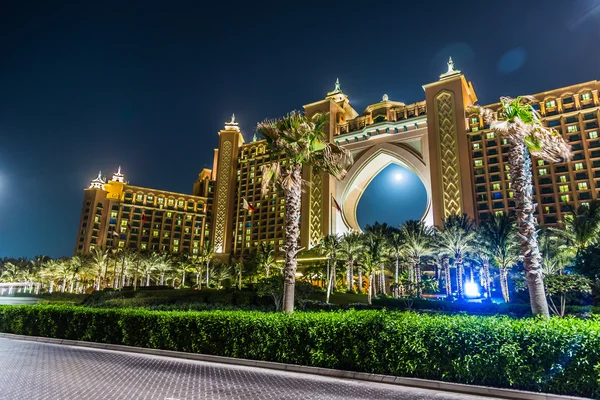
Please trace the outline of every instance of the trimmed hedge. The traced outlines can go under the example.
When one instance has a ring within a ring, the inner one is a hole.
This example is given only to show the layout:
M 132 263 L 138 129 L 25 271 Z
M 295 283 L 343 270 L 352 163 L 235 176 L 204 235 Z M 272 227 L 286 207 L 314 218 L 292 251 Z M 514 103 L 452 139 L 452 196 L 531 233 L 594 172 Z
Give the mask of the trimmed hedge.
M 593 397 L 600 397 L 600 320 L 554 319 L 547 321 L 528 319 L 516 320 L 504 317 L 450 316 L 381 311 L 358 311 L 284 314 L 236 311 L 174 312 L 122 309 L 93 309 L 82 307 L 37 305 L 33 306 L 0 306 L 0 332 L 127 345 L 314 366 L 481 385 Z

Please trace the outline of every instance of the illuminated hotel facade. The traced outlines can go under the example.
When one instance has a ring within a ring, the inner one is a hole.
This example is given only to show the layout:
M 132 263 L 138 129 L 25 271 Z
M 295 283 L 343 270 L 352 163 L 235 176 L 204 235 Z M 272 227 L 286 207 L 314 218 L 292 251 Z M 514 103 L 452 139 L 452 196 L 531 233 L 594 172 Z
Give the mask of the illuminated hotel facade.
M 302 177 L 309 182 L 302 197 L 300 246 L 308 250 L 316 246 L 324 235 L 360 229 L 356 212 L 362 193 L 376 175 L 390 164 L 399 164 L 417 175 L 425 187 L 428 199 L 423 219 L 426 223 L 438 225 L 449 215 L 465 213 L 479 222 L 491 213 L 511 213 L 514 205 L 507 159 L 508 145 L 504 139 L 495 136 L 477 115 L 470 114 L 471 106 L 478 101 L 473 86 L 450 60 L 447 71 L 435 82 L 424 85 L 425 100 L 410 104 L 392 101 L 385 94 L 380 102 L 370 105 L 360 114 L 353 108 L 337 81 L 334 89 L 324 99 L 304 106 L 306 114 L 329 113 L 328 135 L 330 141 L 347 148 L 353 153 L 355 162 L 344 179 L 339 181 L 325 174 L 316 174 L 306 167 Z M 111 226 L 126 227 L 125 232 L 120 232 L 118 247 L 141 248 L 174 253 L 191 252 L 206 240 L 213 242 L 217 254 L 224 258 L 252 253 L 261 245 L 272 245 L 277 252 L 284 244 L 284 193 L 275 189 L 263 197 L 261 193 L 261 167 L 276 159 L 285 164 L 285 159 L 270 153 L 263 139 L 245 143 L 240 128 L 233 118 L 219 133 L 219 142 L 214 154 L 213 169 L 201 171 L 192 196 L 127 186 L 114 188 L 114 179 L 104 183 L 104 189 L 93 188 L 103 184 L 94 181 L 85 192 L 84 211 L 104 197 L 108 205 L 102 208 L 111 214 L 102 214 L 108 223 L 100 221 L 95 237 L 83 223 L 96 216 L 97 208 L 90 207 L 87 220 L 82 216 L 76 252 L 88 252 L 91 246 L 102 244 L 114 246 L 116 238 L 109 238 Z M 574 157 L 570 162 L 549 164 L 533 158 L 534 184 L 538 221 L 543 225 L 557 225 L 570 206 L 578 206 L 600 197 L 599 81 L 592 81 L 533 95 L 537 100 L 536 107 L 546 124 L 559 131 L 572 147 Z M 157 203 L 158 192 L 165 199 L 172 198 L 174 203 L 170 213 L 179 215 L 195 229 L 187 239 L 177 237 L 173 224 L 166 224 L 164 204 Z M 152 222 L 133 227 L 128 219 L 140 214 L 142 208 L 152 213 Z M 498 111 L 499 104 L 485 106 Z M 160 240 L 153 242 L 156 229 Z M 250 206 L 251 210 L 244 208 L 244 199 Z

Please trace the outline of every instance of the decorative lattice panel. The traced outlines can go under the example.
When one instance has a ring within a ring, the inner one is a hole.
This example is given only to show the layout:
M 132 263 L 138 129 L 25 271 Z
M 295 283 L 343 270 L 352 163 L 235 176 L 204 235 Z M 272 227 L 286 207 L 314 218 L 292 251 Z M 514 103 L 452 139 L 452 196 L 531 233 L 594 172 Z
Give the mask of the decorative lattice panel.
M 219 180 L 217 189 L 218 193 L 216 204 L 215 232 L 214 245 L 217 252 L 223 252 L 224 250 L 226 223 L 227 204 L 232 155 L 232 141 L 225 141 L 221 150 L 219 168 Z
M 322 206 L 323 199 L 322 192 L 322 174 L 318 173 L 313 173 L 312 176 L 310 190 L 310 226 L 309 247 L 311 248 L 315 246 L 320 242 L 322 233 L 322 223 L 321 225 L 323 209 Z
M 458 152 L 456 118 L 454 108 L 454 95 L 449 92 L 442 92 L 436 98 L 436 109 L 438 124 L 440 151 L 441 172 L 443 199 L 443 214 L 445 218 L 453 214 L 462 214 Z

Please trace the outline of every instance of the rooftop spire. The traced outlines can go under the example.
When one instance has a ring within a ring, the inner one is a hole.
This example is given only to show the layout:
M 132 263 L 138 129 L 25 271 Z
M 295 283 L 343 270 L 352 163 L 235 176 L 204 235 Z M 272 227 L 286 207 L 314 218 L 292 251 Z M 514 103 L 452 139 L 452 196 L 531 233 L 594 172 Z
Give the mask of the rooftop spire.
M 450 58 L 449 56 L 449 60 L 447 64 L 448 66 L 448 70 L 440 76 L 440 79 L 443 79 L 452 76 L 460 74 L 462 72 L 459 70 L 455 69 L 454 63 L 451 56 Z
M 94 189 L 99 189 L 104 190 L 105 180 L 102 176 L 102 174 L 100 170 L 98 174 L 98 175 L 95 179 L 91 181 L 89 188 Z
M 124 174 L 122 174 L 121 170 L 121 166 L 119 166 L 117 172 L 113 174 L 112 181 L 114 181 L 124 183 Z
M 240 131 L 239 126 L 240 125 L 236 122 L 235 121 L 235 114 L 232 114 L 231 120 L 230 122 L 226 122 L 225 126 L 225 130 L 235 130 L 239 132 Z
M 334 95 L 339 93 L 343 94 L 343 93 L 340 86 L 339 78 L 336 78 L 335 86 L 333 91 L 327 93 L 327 97 L 328 96 Z

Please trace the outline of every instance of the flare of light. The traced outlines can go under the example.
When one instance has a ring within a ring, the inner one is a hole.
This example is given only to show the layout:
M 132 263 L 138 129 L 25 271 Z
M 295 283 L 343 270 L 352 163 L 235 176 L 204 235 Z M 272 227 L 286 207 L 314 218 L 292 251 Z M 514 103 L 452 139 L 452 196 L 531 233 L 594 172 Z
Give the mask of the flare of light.
M 394 176 L 395 180 L 398 181 L 402 180 L 402 178 L 403 178 L 401 173 L 396 173 Z
M 471 297 L 473 298 L 480 297 L 479 286 L 474 282 L 467 282 L 466 281 L 464 289 L 466 298 L 467 297 Z

